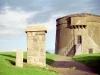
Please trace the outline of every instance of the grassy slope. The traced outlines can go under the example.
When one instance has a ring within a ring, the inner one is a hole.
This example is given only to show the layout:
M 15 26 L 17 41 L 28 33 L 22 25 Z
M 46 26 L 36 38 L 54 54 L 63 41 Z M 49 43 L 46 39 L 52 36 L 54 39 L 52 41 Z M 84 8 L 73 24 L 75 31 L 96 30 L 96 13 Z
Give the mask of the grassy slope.
M 52 54 L 47 54 L 46 57 L 46 61 L 47 65 L 49 65 L 53 63 L 55 58 L 59 56 L 60 55 Z
M 43 68 L 36 67 L 28 64 L 26 64 L 26 53 L 24 53 L 24 68 L 16 67 L 15 64 L 15 52 L 8 52 L 2 53 L 1 51 L 0 56 L 0 75 L 57 75 L 58 73 L 57 72 L 52 70 L 51 72 L 51 70 L 47 70 Z M 51 64 L 53 64 L 51 63 L 55 60 L 52 60 L 58 56 L 58 55 L 51 54 L 47 54 L 47 59 L 46 57 L 47 62 L 47 66 Z
M 95 68 L 96 71 L 100 73 L 100 53 L 97 53 L 93 54 L 85 54 L 74 56 L 73 59 L 86 65 L 91 67 Z

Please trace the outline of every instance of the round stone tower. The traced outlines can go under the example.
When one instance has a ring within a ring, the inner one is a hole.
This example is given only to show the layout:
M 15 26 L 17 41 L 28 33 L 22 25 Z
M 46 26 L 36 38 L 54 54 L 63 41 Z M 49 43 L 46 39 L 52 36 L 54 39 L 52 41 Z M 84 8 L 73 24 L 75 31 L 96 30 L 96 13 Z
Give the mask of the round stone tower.
M 57 54 L 70 56 L 82 54 L 89 53 L 95 53 L 100 52 L 100 16 L 98 15 L 91 14 L 85 13 L 81 13 L 83 14 L 74 14 L 62 17 L 57 19 L 56 22 L 57 22 L 56 29 L 56 37 L 55 52 Z

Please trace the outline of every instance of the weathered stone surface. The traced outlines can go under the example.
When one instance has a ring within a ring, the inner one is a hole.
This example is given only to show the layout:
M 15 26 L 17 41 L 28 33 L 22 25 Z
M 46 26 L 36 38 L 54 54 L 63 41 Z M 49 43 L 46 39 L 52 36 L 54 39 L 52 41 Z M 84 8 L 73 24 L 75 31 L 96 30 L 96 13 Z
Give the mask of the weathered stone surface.
M 25 31 L 26 31 L 27 35 L 27 48 L 28 46 L 27 51 L 27 63 L 30 64 L 37 66 L 44 67 L 46 66 L 46 62 L 45 51 L 45 39 L 46 41 L 45 37 L 46 31 L 47 31 L 45 27 L 43 26 L 28 26 Z
M 71 25 L 86 25 L 87 24 L 86 19 L 88 17 L 72 17 L 71 20 Z
M 16 66 L 21 67 L 23 67 L 23 51 L 19 50 L 16 52 Z
M 95 53 L 96 53 L 100 52 L 100 15 L 96 15 L 85 13 L 81 13 L 83 14 L 76 14 L 70 15 L 60 18 L 57 19 L 56 22 L 57 20 L 56 35 L 56 46 L 55 53 L 63 55 L 67 55 L 71 54 L 70 56 L 82 54 Z
M 27 29 L 26 27 L 25 32 L 30 32 L 30 33 L 27 34 L 30 35 L 31 35 L 31 30 L 32 32 L 35 31 L 39 32 L 40 31 L 45 31 L 46 33 L 47 29 L 45 28 L 46 27 L 42 25 L 40 26 L 27 26 Z

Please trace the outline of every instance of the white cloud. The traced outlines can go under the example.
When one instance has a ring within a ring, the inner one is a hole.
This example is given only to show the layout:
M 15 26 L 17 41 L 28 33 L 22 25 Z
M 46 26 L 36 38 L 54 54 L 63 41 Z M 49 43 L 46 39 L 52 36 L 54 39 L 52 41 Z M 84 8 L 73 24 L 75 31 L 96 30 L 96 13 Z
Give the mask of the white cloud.
M 28 12 L 22 11 L 19 7 L 18 10 L 11 10 L 10 7 L 5 6 L 5 7 L 2 12 L 2 14 L 0 14 L 0 27 L 1 25 L 0 32 L 1 30 L 0 36 L 12 36 L 10 35 L 14 36 L 18 35 L 16 36 L 22 35 L 22 31 L 21 30 L 25 28 L 28 24 L 27 25 L 27 20 L 29 17 L 30 19 L 32 15 L 34 18 L 34 14 L 35 16 L 36 12 Z M 66 12 L 68 13 L 64 13 L 52 14 L 52 16 L 47 22 L 43 23 L 34 23 L 34 20 L 33 23 L 30 25 L 45 25 L 47 29 L 48 35 L 50 35 L 54 34 L 55 37 L 56 27 L 56 19 L 60 17 L 64 16 L 70 13 L 71 12 Z
M 23 11 L 19 9 L 19 10 L 14 11 L 10 9 L 11 8 L 6 6 L 3 10 L 1 14 L 0 15 L 0 33 L 1 31 L 0 36 L 12 35 L 16 36 L 14 35 L 18 35 L 22 33 L 21 30 L 25 28 L 27 24 L 27 23 L 26 19 L 30 17 L 30 16 L 34 14 L 35 13 L 29 12 L 31 13 Z

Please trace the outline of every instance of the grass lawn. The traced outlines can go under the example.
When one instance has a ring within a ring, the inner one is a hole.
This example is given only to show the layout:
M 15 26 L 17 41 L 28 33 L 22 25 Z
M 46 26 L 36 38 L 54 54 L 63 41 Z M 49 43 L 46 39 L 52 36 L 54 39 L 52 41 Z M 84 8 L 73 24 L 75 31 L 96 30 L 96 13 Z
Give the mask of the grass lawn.
M 92 54 L 85 54 L 73 56 L 73 58 L 74 60 L 84 64 L 93 68 L 95 68 L 95 72 L 96 71 L 100 73 L 100 53 L 96 53 Z
M 16 58 L 15 60 L 16 56 L 15 58 L 15 52 L 0 52 L 0 75 L 58 75 L 58 72 L 54 70 L 51 70 L 43 68 L 37 67 L 27 64 L 26 63 L 26 53 L 24 53 L 24 67 L 23 68 L 17 67 L 15 66 L 15 62 Z M 58 57 L 58 55 L 50 54 L 45 55 L 47 56 L 46 58 L 47 62 L 46 60 L 47 67 L 48 66 L 54 62 L 54 58 Z
M 53 54 L 46 54 L 46 64 L 49 65 L 53 63 L 55 58 L 59 57 L 59 55 Z

